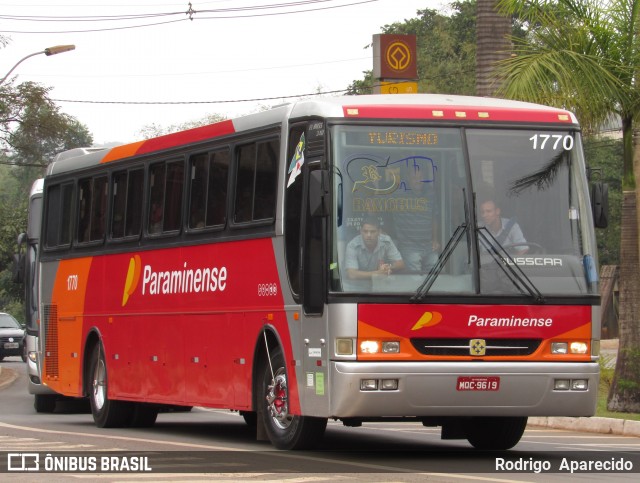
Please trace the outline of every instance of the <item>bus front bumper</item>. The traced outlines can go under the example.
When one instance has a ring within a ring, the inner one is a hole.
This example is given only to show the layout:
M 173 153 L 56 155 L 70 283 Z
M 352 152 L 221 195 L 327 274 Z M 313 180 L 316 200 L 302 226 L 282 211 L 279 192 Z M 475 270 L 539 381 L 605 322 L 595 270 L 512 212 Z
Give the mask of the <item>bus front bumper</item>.
M 337 418 L 449 416 L 591 416 L 595 413 L 599 379 L 599 365 L 595 362 L 584 363 L 448 362 L 352 362 L 332 361 L 330 365 L 330 417 Z

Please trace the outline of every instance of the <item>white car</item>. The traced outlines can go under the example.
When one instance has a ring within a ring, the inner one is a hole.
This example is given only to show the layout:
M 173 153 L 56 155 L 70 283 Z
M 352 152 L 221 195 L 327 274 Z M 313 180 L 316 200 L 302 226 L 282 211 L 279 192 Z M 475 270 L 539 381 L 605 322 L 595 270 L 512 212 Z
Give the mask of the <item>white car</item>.
M 7 356 L 21 356 L 23 361 L 26 362 L 25 333 L 24 328 L 18 323 L 14 317 L 6 313 L 0 313 L 0 362 Z

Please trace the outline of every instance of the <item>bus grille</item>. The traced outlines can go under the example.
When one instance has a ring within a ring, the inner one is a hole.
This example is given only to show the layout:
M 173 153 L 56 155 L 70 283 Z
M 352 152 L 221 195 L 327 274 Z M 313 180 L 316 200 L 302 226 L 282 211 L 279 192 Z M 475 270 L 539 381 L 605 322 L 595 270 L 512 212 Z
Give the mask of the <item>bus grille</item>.
M 532 354 L 537 350 L 543 339 L 463 339 L 459 338 L 453 339 L 433 339 L 417 338 L 411 340 L 413 347 L 423 355 L 438 356 L 524 356 Z M 472 353 L 472 346 L 479 343 L 475 342 L 479 340 L 483 350 L 482 354 Z
M 57 379 L 59 375 L 58 346 L 58 322 L 57 305 L 45 305 L 44 310 L 45 332 L 46 336 L 45 343 L 45 363 L 44 372 L 45 378 L 52 379 Z

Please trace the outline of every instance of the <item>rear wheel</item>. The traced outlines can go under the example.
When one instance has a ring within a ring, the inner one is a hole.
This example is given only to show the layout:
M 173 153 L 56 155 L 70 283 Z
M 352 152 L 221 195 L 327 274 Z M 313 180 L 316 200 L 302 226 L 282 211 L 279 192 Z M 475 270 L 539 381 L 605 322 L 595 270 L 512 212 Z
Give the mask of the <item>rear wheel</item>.
M 482 450 L 506 450 L 511 448 L 519 442 L 523 434 L 527 424 L 527 417 L 480 417 L 471 419 L 469 425 L 465 428 L 468 441 L 474 448 Z
M 267 405 L 262 412 L 263 420 L 269 440 L 276 448 L 289 450 L 298 449 L 306 449 L 316 445 L 323 436 L 328 419 L 294 415 L 289 413 L 289 392 L 286 368 L 282 351 L 278 346 L 271 355 L 271 366 L 267 363 L 264 368 L 261 387 L 264 399 L 258 403 Z M 273 367 L 273 376 L 271 371 Z
M 35 394 L 34 397 L 34 408 L 37 413 L 53 413 L 56 407 L 57 397 L 56 395 L 48 394 Z
M 89 368 L 89 384 L 88 391 L 92 414 L 96 425 L 99 427 L 120 427 L 128 425 L 131 417 L 133 408 L 131 403 L 120 401 L 116 401 L 108 399 L 108 377 L 104 351 L 101 344 L 97 344 L 92 353 Z

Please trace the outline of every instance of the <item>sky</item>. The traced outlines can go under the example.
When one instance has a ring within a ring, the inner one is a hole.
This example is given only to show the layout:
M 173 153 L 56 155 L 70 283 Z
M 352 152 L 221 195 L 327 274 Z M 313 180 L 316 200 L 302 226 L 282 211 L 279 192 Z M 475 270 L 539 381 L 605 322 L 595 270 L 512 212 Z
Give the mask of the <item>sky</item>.
M 417 11 L 426 8 L 446 12 L 448 0 L 196 0 L 180 2 L 175 0 L 0 0 L 0 34 L 10 39 L 9 44 L 0 50 L 0 76 L 4 76 L 23 57 L 56 45 L 75 45 L 75 50 L 53 56 L 37 55 L 24 60 L 11 74 L 19 82 L 33 81 L 52 88 L 49 95 L 63 111 L 87 126 L 97 144 L 134 142 L 141 139 L 142 128 L 154 124 L 163 127 L 181 124 L 215 114 L 229 118 L 292 100 L 292 96 L 344 90 L 372 66 L 372 38 L 385 25 L 417 17 Z M 190 7 L 196 13 L 186 14 Z

